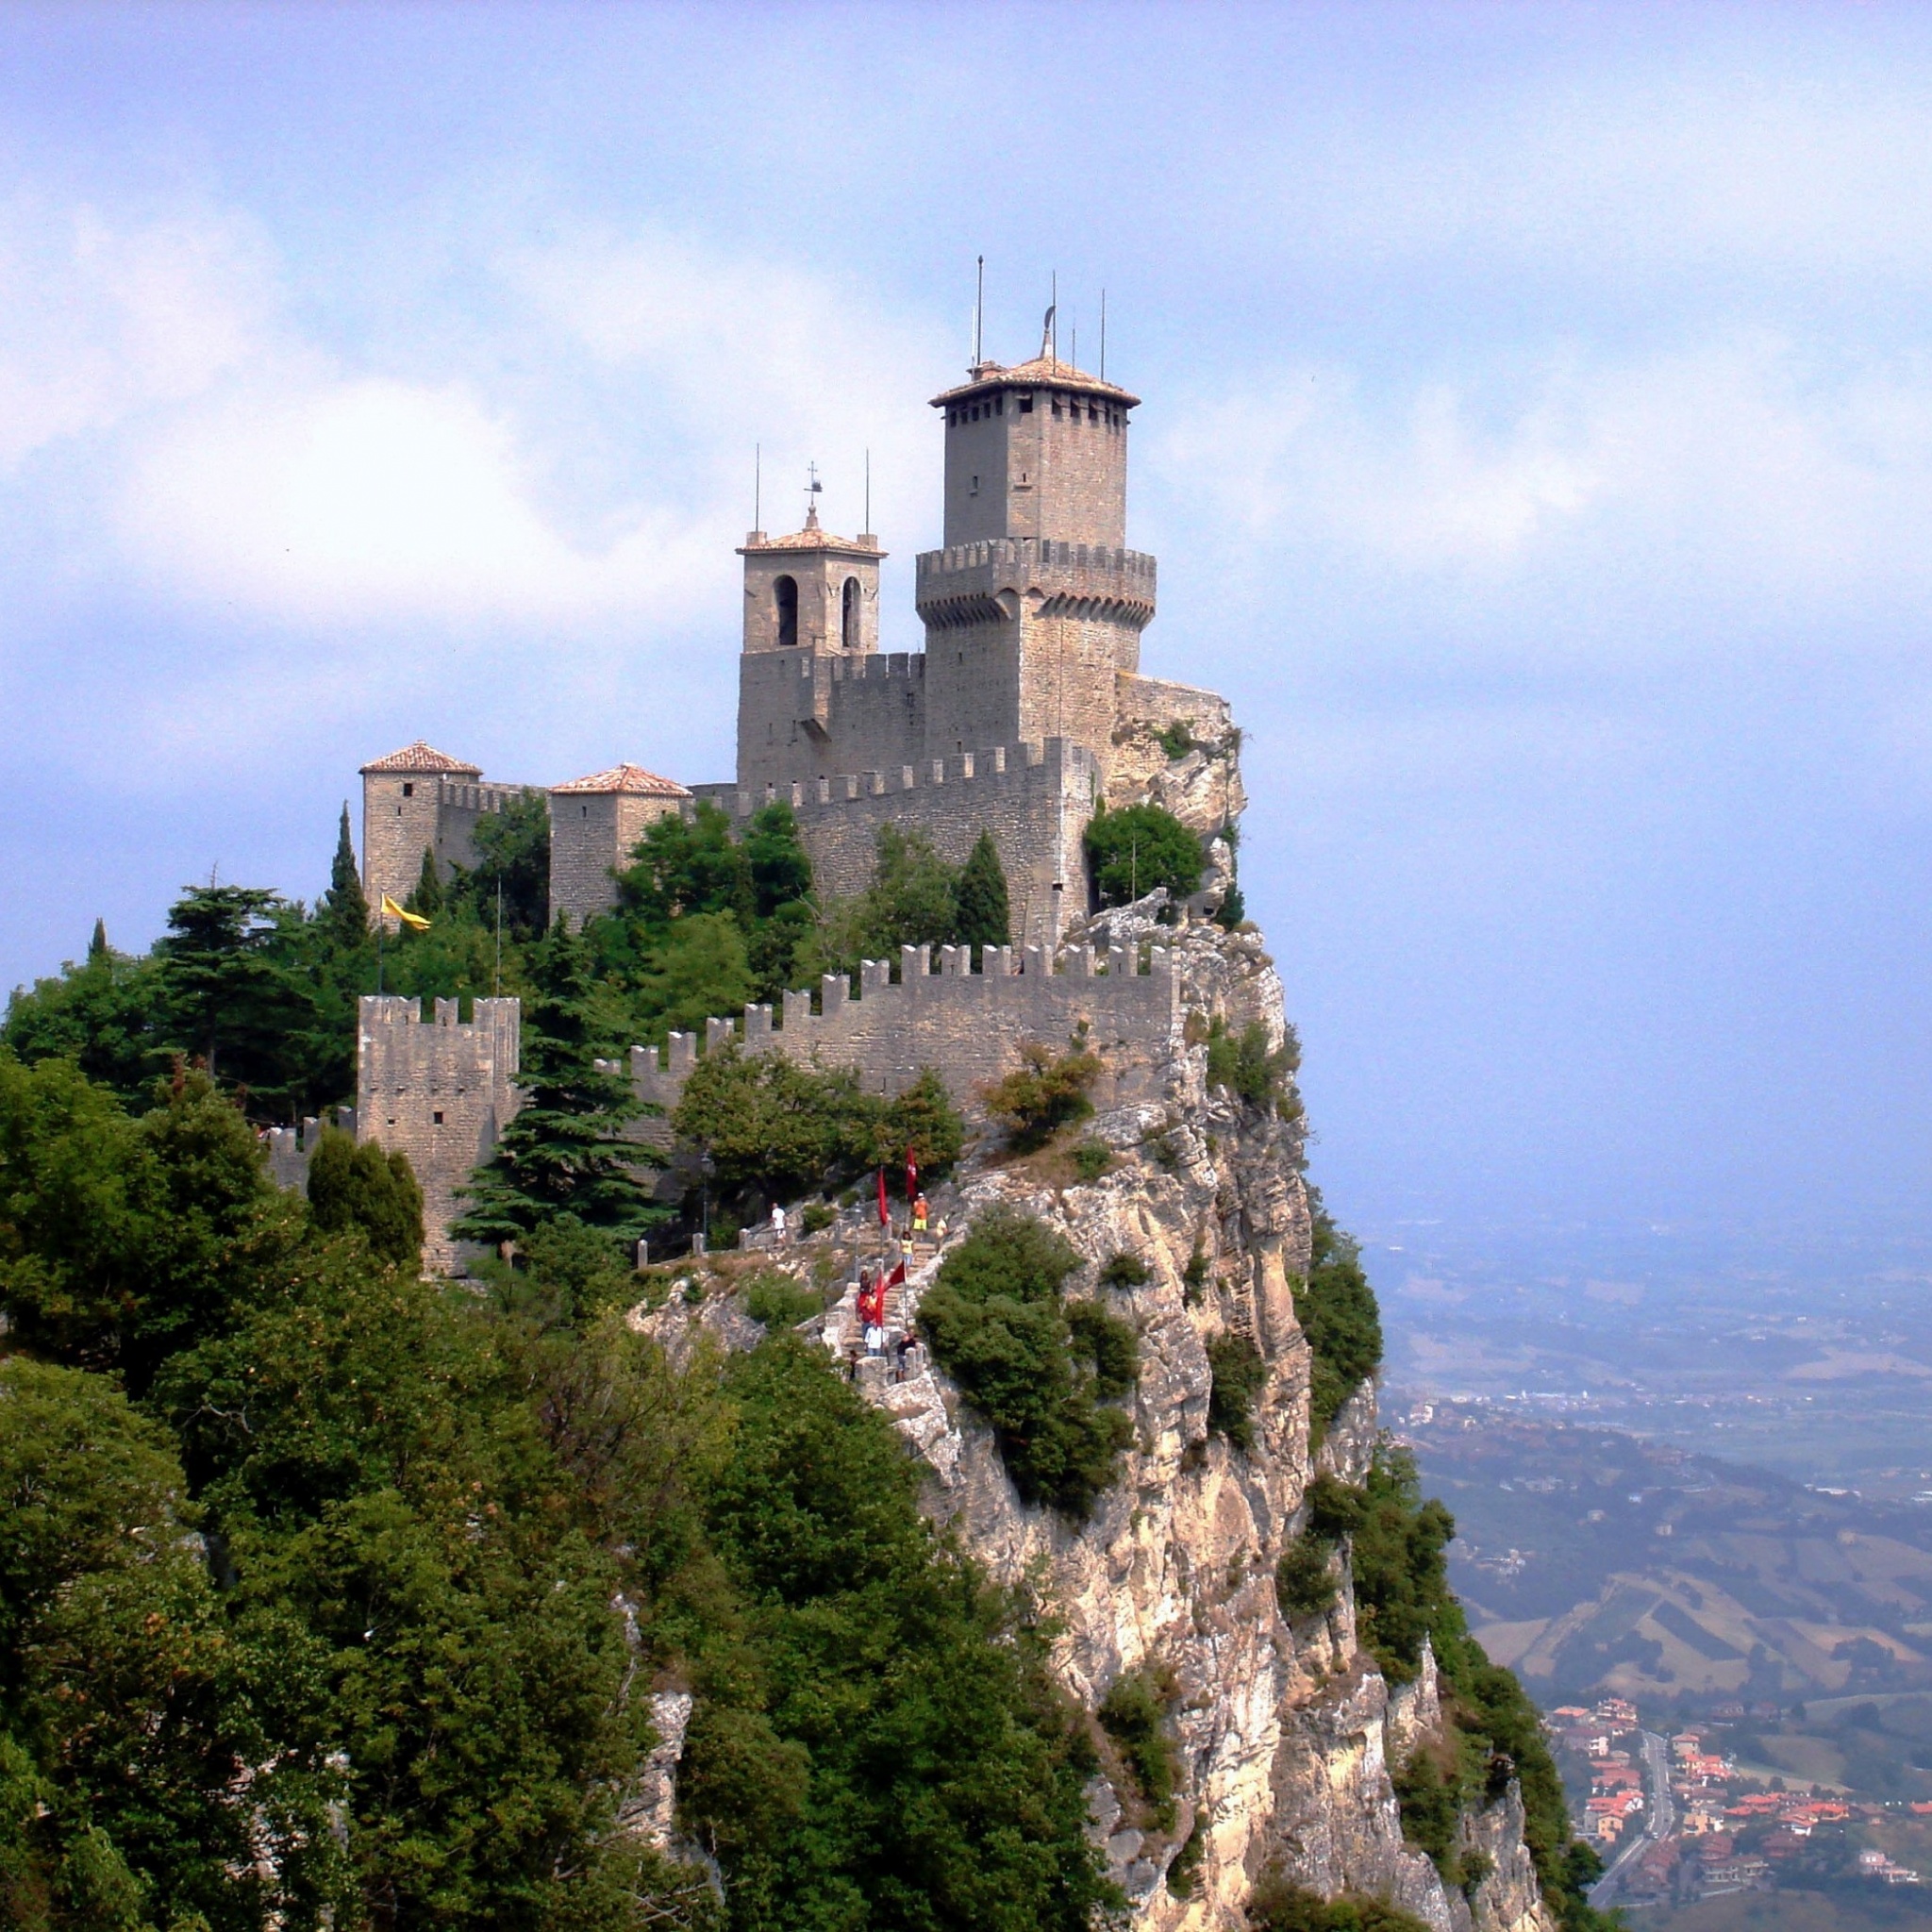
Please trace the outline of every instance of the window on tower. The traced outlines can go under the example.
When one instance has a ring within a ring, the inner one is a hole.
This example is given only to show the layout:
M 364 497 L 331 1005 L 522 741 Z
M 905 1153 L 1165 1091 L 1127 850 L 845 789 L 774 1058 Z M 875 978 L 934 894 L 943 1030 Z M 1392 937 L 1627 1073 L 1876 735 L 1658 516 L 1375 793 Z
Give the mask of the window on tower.
M 859 583 L 856 576 L 848 576 L 844 582 L 841 596 L 841 640 L 844 650 L 854 651 L 859 648 L 861 594 Z
M 774 591 L 777 626 L 778 648 L 793 648 L 798 643 L 798 588 L 794 578 L 785 574 L 774 580 Z
M 1020 395 L 1018 399 L 1018 409 L 1020 413 L 1032 413 L 1035 404 L 1035 398 L 1031 392 L 1026 392 Z

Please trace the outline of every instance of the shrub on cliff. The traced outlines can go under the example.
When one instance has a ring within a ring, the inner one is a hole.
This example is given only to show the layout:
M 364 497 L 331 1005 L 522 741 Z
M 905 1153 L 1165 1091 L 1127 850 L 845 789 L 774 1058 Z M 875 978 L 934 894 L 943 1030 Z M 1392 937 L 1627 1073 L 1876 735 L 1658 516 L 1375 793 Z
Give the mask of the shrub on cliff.
M 1171 1830 L 1174 1821 L 1174 1750 L 1165 1727 L 1160 1674 L 1151 1668 L 1121 1674 L 1109 1688 L 1097 1712 L 1100 1724 L 1118 1745 L 1158 1830 Z
M 1153 805 L 1133 805 L 1115 810 L 1097 808 L 1084 834 L 1085 847 L 1102 906 L 1126 905 L 1162 886 L 1178 901 L 1198 891 L 1206 861 L 1199 838 L 1174 815 Z
M 1278 1872 L 1270 1872 L 1257 1885 L 1246 1910 L 1249 1932 L 1426 1932 L 1423 1921 L 1380 1899 L 1348 1892 L 1332 1899 L 1290 1884 Z
M 1132 1436 L 1131 1422 L 1123 1411 L 1104 1405 L 1131 1391 L 1139 1365 L 1132 1329 L 1093 1304 L 1065 1305 L 1061 1286 L 1081 1258 L 1060 1237 L 1032 1218 L 1002 1208 L 985 1217 L 947 1260 L 920 1306 L 920 1328 L 934 1356 L 993 1428 L 1008 1471 L 1024 1499 L 1084 1519 L 1097 1497 L 1117 1479 L 1119 1456 Z
M 1289 1093 L 1289 1083 L 1299 1064 L 1299 1044 L 1292 1027 L 1285 1027 L 1281 1046 L 1272 1046 L 1268 1028 L 1258 1021 L 1249 1024 L 1238 1034 L 1230 1033 L 1223 1018 L 1216 1015 L 1209 1026 L 1205 1078 L 1210 1088 L 1219 1087 L 1255 1108 L 1270 1110 L 1279 1108 Z
M 990 1115 L 1007 1128 L 1014 1147 L 1024 1152 L 1040 1147 L 1059 1129 L 1091 1117 L 1094 1109 L 1088 1094 L 1102 1067 L 1097 1057 L 1080 1050 L 1056 1055 L 1047 1047 L 1035 1041 L 1021 1047 L 1022 1066 L 981 1090 L 981 1098 Z
M 1208 1424 L 1244 1452 L 1252 1448 L 1254 1440 L 1253 1412 L 1267 1377 L 1267 1363 L 1254 1341 L 1246 1336 L 1225 1331 L 1214 1335 L 1206 1345 L 1211 1375 Z
M 1311 1187 L 1311 1251 L 1308 1275 L 1294 1286 L 1295 1311 L 1311 1351 L 1310 1446 L 1318 1446 L 1343 1403 L 1381 1366 L 1383 1341 L 1376 1300 L 1360 1263 L 1358 1245 L 1335 1224 Z

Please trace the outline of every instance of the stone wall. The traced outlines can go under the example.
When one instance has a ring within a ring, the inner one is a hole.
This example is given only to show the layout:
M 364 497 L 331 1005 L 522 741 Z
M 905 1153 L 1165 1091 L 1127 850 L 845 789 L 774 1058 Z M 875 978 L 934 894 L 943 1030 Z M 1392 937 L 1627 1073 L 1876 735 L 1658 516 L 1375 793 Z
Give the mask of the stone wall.
M 692 787 L 740 820 L 774 796 L 792 803 L 820 891 L 843 896 L 863 891 L 872 880 L 878 827 L 889 823 L 924 833 L 941 858 L 961 864 L 983 828 L 992 833 L 1007 875 L 1015 940 L 1051 945 L 1071 920 L 1084 917 L 1089 906 L 1082 836 L 1103 780 L 1097 757 L 1085 746 L 1051 739 L 1043 743 L 1004 746 L 778 788 Z
M 1152 948 L 1144 972 L 1132 951 L 1072 948 L 1056 963 L 1043 947 L 985 949 L 981 974 L 970 971 L 970 948 L 904 947 L 896 982 L 887 961 L 865 961 L 857 996 L 842 974 L 825 975 L 819 988 L 820 1011 L 808 991 L 788 991 L 779 1009 L 753 1005 L 739 1019 L 714 1018 L 707 1024 L 707 1053 L 736 1041 L 748 1055 L 771 1052 L 830 1068 L 856 1068 L 866 1091 L 891 1095 L 907 1090 L 927 1067 L 939 1073 L 958 1105 L 973 1108 L 979 1089 L 1013 1068 L 1023 1046 L 1035 1041 L 1060 1051 L 1077 1037 L 1101 1056 L 1105 1070 L 1095 1091 L 1096 1103 L 1108 1108 L 1151 1097 L 1179 1038 L 1180 1007 L 1171 958 L 1164 948 Z M 628 1067 L 640 1099 L 671 1111 L 699 1057 L 697 1036 L 674 1032 L 664 1049 L 632 1047 Z
M 799 651 L 745 653 L 740 659 L 738 783 L 743 788 L 808 782 L 834 774 L 894 769 L 926 756 L 925 656 L 904 653 L 843 656 Z
M 283 1189 L 306 1194 L 308 1168 L 326 1124 L 355 1135 L 357 1118 L 354 1108 L 335 1108 L 331 1124 L 309 1116 L 297 1127 L 269 1127 L 261 1137 L 272 1178 Z
M 373 914 L 384 893 L 403 904 L 418 885 L 425 849 L 435 853 L 439 876 L 447 883 L 456 865 L 473 869 L 477 860 L 474 831 L 481 818 L 503 811 L 509 802 L 535 788 L 452 779 L 433 774 L 369 773 L 363 775 L 362 884 Z
M 452 1272 L 461 1257 L 446 1230 L 460 1207 L 455 1192 L 488 1156 L 520 1103 L 514 1084 L 520 1051 L 520 1003 L 514 998 L 477 999 L 472 1023 L 459 1023 L 457 1001 L 438 999 L 433 1023 L 424 1024 L 417 1001 L 394 996 L 363 996 L 358 1005 L 357 1138 L 407 1153 L 424 1192 L 425 1232 L 425 1265 L 432 1271 Z

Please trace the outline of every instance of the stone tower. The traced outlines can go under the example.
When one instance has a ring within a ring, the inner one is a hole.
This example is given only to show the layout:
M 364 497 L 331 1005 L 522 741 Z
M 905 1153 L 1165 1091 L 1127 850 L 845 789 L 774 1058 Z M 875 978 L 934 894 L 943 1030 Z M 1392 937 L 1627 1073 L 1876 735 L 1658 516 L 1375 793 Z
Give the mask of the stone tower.
M 1141 632 L 1155 615 L 1155 559 L 1124 547 L 1128 418 L 1140 398 L 1059 360 L 1049 342 L 1038 358 L 1010 368 L 981 362 L 965 384 L 933 399 L 945 420 L 944 549 L 918 557 L 916 602 L 926 631 L 925 703 L 927 752 L 935 758 L 986 744 L 1062 738 L 1104 753 L 1115 727 L 1118 676 L 1139 672 Z
M 845 540 L 822 529 L 814 504 L 801 531 L 775 539 L 753 530 L 738 553 L 744 558 L 743 641 L 740 668 L 738 784 L 747 789 L 787 783 L 822 773 L 877 768 L 920 756 L 924 718 L 908 690 L 904 658 L 898 658 L 898 690 L 889 691 L 877 681 L 866 692 L 866 678 L 889 679 L 893 666 L 877 659 L 879 566 L 885 555 L 872 533 Z
M 480 780 L 480 768 L 441 752 L 420 741 L 360 767 L 363 789 L 363 887 L 374 915 L 384 894 L 403 903 L 418 885 L 425 850 L 435 854 L 440 873 L 446 876 L 449 863 L 443 797 L 446 786 Z

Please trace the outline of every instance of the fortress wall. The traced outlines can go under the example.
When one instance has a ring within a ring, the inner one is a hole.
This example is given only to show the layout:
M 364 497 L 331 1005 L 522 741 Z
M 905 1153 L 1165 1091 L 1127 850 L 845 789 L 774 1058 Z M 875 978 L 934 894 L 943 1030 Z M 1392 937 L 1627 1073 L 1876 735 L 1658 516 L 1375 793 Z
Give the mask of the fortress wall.
M 458 1023 L 457 1001 L 438 999 L 433 1023 L 424 1024 L 416 1001 L 394 996 L 365 996 L 359 1001 L 357 1138 L 407 1153 L 425 1195 L 425 1268 L 449 1272 L 458 1264 L 458 1251 L 445 1231 L 460 1207 L 455 1192 L 490 1153 L 521 1102 L 513 1084 L 520 1059 L 520 1004 L 515 998 L 477 999 L 473 1023 Z
M 716 1051 L 735 1040 L 747 1054 L 775 1052 L 831 1069 L 855 1066 L 867 1091 L 896 1095 L 930 1066 L 940 1074 L 958 1105 L 974 1107 L 980 1088 L 1013 1069 L 1023 1046 L 1037 1041 L 1058 1051 L 1078 1036 L 1103 1058 L 1104 1073 L 1095 1096 L 1103 1107 L 1158 1095 L 1161 1069 L 1179 1037 L 1181 1012 L 1177 981 L 1168 951 L 1155 948 L 1146 973 L 1124 950 L 1098 958 L 1090 948 L 1069 952 L 1058 974 L 1046 948 L 987 949 L 981 974 L 970 972 L 970 948 L 942 947 L 935 974 L 929 947 L 901 948 L 901 980 L 893 983 L 886 961 L 865 961 L 857 997 L 843 975 L 828 975 L 820 983 L 821 1012 L 813 1013 L 810 992 L 788 991 L 777 1013 L 766 1006 L 748 1007 L 740 1020 L 708 1021 L 706 1051 Z M 673 1034 L 664 1051 L 634 1046 L 629 1070 L 640 1097 L 671 1111 L 698 1058 L 695 1035 Z
M 1024 943 L 1052 943 L 1069 921 L 1086 915 L 1088 892 L 1081 839 L 1100 784 L 1099 766 L 1087 747 L 1057 740 L 902 764 L 894 770 L 852 774 L 781 789 L 693 788 L 742 819 L 771 796 L 790 797 L 822 892 L 844 896 L 864 891 L 873 878 L 878 827 L 889 823 L 924 833 L 941 858 L 962 864 L 982 829 L 992 833 L 1006 873 L 1015 938 Z
M 1091 601 L 1056 598 L 1046 601 L 1039 614 L 1023 619 L 1025 633 L 1019 714 L 1023 736 L 1063 735 L 1090 746 L 1106 747 L 1114 730 L 1117 673 L 1139 663 L 1139 626 L 1095 609 Z
M 446 883 L 457 865 L 472 871 L 479 858 L 475 840 L 475 827 L 483 818 L 503 812 L 511 801 L 537 788 L 444 780 L 441 786 L 438 838 L 436 847 L 440 875 Z M 408 883 L 412 890 L 416 880 L 413 874 Z
M 739 784 L 756 787 L 810 781 L 836 773 L 890 769 L 924 756 L 926 738 L 925 656 L 908 653 L 838 655 L 799 652 L 747 653 L 740 659 Z

